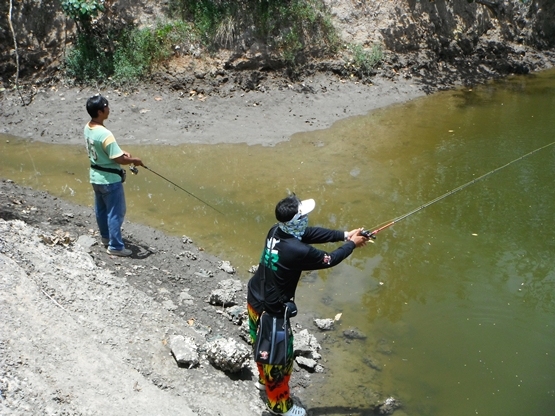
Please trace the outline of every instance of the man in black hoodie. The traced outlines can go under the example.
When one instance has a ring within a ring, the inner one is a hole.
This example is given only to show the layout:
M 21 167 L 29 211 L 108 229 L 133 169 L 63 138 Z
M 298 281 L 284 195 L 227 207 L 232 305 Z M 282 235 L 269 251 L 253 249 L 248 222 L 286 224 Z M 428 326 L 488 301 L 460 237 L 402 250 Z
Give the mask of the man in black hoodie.
M 351 254 L 355 248 L 364 246 L 369 239 L 361 234 L 362 228 L 346 231 L 332 230 L 320 227 L 308 227 L 308 213 L 314 209 L 316 203 L 311 199 L 302 201 L 293 194 L 277 203 L 275 213 L 278 223 L 271 228 L 267 236 L 266 243 L 258 269 L 248 284 L 248 305 L 250 335 L 255 345 L 259 318 L 263 311 L 276 316 L 283 316 L 285 303 L 293 299 L 302 271 L 324 269 L 337 265 Z M 289 381 L 293 366 L 292 333 L 290 335 L 287 361 L 285 365 L 257 364 L 259 373 L 258 389 L 266 389 L 268 410 L 275 414 L 289 416 L 306 416 L 306 410 L 294 404 L 289 393 Z M 326 243 L 344 241 L 344 244 L 330 253 L 314 248 L 310 244 Z

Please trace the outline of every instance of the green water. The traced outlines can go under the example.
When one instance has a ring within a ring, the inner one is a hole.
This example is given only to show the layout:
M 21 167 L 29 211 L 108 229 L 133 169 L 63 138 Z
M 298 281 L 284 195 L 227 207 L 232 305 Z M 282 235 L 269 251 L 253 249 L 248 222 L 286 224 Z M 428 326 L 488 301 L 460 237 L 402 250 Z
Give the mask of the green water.
M 300 311 L 330 318 L 343 313 L 335 331 L 328 333 L 323 352 L 329 382 L 324 386 L 307 390 L 308 406 L 318 415 L 367 414 L 374 399 L 395 396 L 405 404 L 395 415 L 551 415 L 555 406 L 555 299 L 555 231 L 552 226 L 555 209 L 555 146 L 551 146 L 503 169 L 380 232 L 375 244 L 359 250 L 338 268 L 304 276 L 297 293 Z M 442 194 L 555 140 L 555 71 L 517 78 L 469 90 L 446 92 L 336 123 L 331 129 L 296 135 L 288 142 L 272 147 L 238 145 L 155 147 L 125 146 L 126 150 L 142 157 L 147 165 L 225 213 L 221 215 L 146 170 L 127 180 L 128 219 L 157 227 L 176 235 L 188 235 L 198 244 L 232 262 L 246 281 L 248 267 L 258 261 L 266 229 L 273 223 L 274 204 L 291 190 L 303 198 L 315 198 L 318 205 L 309 222 L 332 228 L 374 227 L 407 213 Z M 0 176 L 89 206 L 93 195 L 87 180 L 85 148 L 28 143 L 4 136 L 0 142 Z M 367 339 L 345 342 L 341 331 L 354 326 L 367 335 Z M 118 137 L 117 123 L 109 126 Z

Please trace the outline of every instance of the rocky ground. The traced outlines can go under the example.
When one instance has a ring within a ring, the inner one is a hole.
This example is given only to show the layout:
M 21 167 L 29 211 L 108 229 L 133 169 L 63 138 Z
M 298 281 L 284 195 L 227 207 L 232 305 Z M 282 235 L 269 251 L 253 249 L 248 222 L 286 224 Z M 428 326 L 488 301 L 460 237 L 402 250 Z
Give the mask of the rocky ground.
M 100 243 L 92 208 L 73 205 L 50 195 L 3 180 L 0 184 L 0 313 L 0 413 L 7 415 L 198 415 L 206 416 L 269 415 L 264 406 L 264 396 L 254 386 L 256 372 L 250 353 L 245 325 L 246 289 L 228 264 L 206 253 L 187 237 L 169 237 L 158 231 L 138 224 L 124 223 L 124 238 L 133 255 L 129 258 L 110 257 Z M 248 357 L 240 371 L 228 371 L 212 359 L 215 340 L 224 340 L 247 352 Z M 321 368 L 311 369 L 297 364 L 290 384 L 296 401 L 307 400 L 307 388 L 323 381 L 326 372 Z M 177 364 L 172 342 L 175 336 L 182 336 L 193 341 L 198 351 L 198 362 L 191 366 Z M 321 333 L 304 314 L 295 319 L 295 331 L 299 337 L 308 330 L 312 345 Z M 234 287 L 230 302 L 223 306 L 214 295 L 218 288 L 229 286 Z
M 0 184 L 0 211 L 1 313 L 3 322 L 0 326 L 0 413 L 8 415 L 116 415 L 258 415 L 263 414 L 263 401 L 254 386 L 253 370 L 249 362 L 240 373 L 227 373 L 210 364 L 201 348 L 206 341 L 219 337 L 234 339 L 248 348 L 239 325 L 233 324 L 222 305 L 211 305 L 207 300 L 219 282 L 235 278 L 221 268 L 222 262 L 198 248 L 187 238 L 170 238 L 159 232 L 136 224 L 125 223 L 124 230 L 126 244 L 134 251 L 131 258 L 109 257 L 94 231 L 94 216 L 90 208 L 74 206 L 51 196 L 4 181 Z M 178 366 L 168 344 L 172 335 L 194 336 L 201 353 L 199 365 L 189 369 Z M 237 303 L 244 306 L 246 293 L 244 288 L 237 293 Z M 298 391 L 297 382 L 292 382 L 293 389 Z M 294 378 L 304 377 L 300 371 Z
M 132 258 L 109 257 L 94 234 L 94 216 L 90 208 L 72 206 L 49 195 L 18 187 L 6 180 L 1 185 L 0 254 L 2 286 L 1 316 L 0 414 L 69 415 L 165 415 L 170 414 L 197 415 L 260 415 L 263 403 L 253 385 L 252 371 L 247 367 L 240 374 L 230 375 L 215 368 L 205 359 L 194 369 L 179 368 L 167 343 L 171 335 L 195 336 L 199 343 L 212 337 L 233 337 L 241 341 L 238 327 L 225 317 L 221 306 L 212 306 L 207 302 L 210 289 L 231 276 L 218 268 L 218 260 L 201 251 L 186 239 L 169 238 L 156 231 L 132 224 L 125 224 L 125 240 L 134 253 Z M 76 243 L 80 236 L 91 237 L 91 241 Z

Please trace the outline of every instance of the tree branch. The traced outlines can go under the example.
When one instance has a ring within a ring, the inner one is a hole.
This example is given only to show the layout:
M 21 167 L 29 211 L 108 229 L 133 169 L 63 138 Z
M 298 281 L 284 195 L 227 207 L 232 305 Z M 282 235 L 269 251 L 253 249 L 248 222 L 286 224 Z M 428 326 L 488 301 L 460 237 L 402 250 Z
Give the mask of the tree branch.
M 498 15 L 499 10 L 498 9 L 500 5 L 499 3 L 495 1 L 485 0 L 476 0 L 474 1 L 478 4 L 481 4 L 487 7 L 496 15 Z
M 21 99 L 23 107 L 29 103 L 26 104 L 19 87 L 19 73 L 20 69 L 18 48 L 16 36 L 13 26 L 12 22 L 12 18 L 13 0 L 10 0 L 9 6 L 8 19 L 9 26 L 13 37 L 15 52 L 16 68 L 16 72 L 15 85 Z

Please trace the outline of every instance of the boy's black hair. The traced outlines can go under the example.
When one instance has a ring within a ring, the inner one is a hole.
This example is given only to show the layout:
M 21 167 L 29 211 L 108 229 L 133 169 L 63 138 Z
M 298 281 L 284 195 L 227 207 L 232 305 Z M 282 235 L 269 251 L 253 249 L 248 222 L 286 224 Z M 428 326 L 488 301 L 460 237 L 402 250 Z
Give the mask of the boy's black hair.
M 301 201 L 294 193 L 278 202 L 275 209 L 275 213 L 276 219 L 280 222 L 287 222 L 291 220 L 298 212 Z
M 100 94 L 91 97 L 87 100 L 86 107 L 88 113 L 92 118 L 96 118 L 98 115 L 98 111 L 103 109 L 108 106 L 108 100 Z

